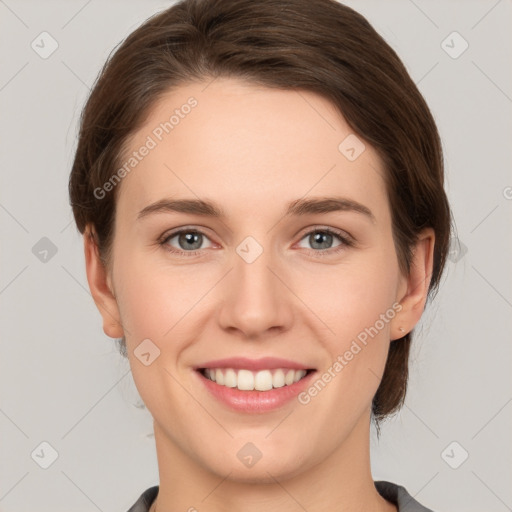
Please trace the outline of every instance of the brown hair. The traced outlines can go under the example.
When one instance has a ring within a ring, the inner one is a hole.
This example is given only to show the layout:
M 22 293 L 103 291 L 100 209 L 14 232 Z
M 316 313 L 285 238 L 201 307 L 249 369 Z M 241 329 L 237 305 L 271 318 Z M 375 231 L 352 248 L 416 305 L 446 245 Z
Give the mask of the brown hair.
M 187 82 L 210 80 L 217 77 L 233 77 L 264 86 L 285 89 L 301 89 L 316 93 L 330 101 L 344 117 L 355 133 L 375 148 L 383 161 L 386 171 L 385 179 L 392 213 L 393 235 L 400 269 L 406 276 L 409 272 L 412 247 L 420 230 L 428 226 L 434 229 L 436 237 L 429 298 L 436 292 L 445 263 L 450 239 L 451 213 L 443 185 L 444 175 L 441 143 L 434 120 L 426 103 L 395 52 L 360 14 L 334 0 L 183 0 L 153 16 L 128 36 L 108 59 L 98 76 L 81 116 L 78 144 L 69 182 L 70 199 L 78 230 L 83 234 L 88 224 L 92 226 L 103 263 L 109 268 L 113 234 L 116 195 L 120 185 L 100 199 L 93 192 L 103 186 L 115 173 L 129 137 L 142 125 L 150 110 L 163 94 Z M 408 378 L 408 362 L 412 333 L 391 343 L 382 381 L 373 399 L 372 412 L 378 429 L 380 420 L 400 409 L 405 398 Z M 119 340 L 121 353 L 126 356 L 125 338 Z

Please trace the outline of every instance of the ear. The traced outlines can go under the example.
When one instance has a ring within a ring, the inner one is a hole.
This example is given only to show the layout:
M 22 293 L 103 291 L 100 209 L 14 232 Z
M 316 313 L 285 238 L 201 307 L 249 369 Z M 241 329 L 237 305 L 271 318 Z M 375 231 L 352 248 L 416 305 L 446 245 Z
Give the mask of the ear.
M 391 340 L 402 338 L 413 329 L 421 317 L 426 303 L 427 295 L 431 279 L 433 266 L 433 256 L 435 240 L 435 231 L 431 228 L 426 228 L 420 232 L 417 241 L 413 249 L 413 255 L 411 263 L 409 276 L 404 276 L 400 282 L 396 301 L 400 303 L 402 308 L 392 321 L 391 326 Z
M 83 235 L 85 259 L 88 284 L 95 303 L 103 319 L 103 329 L 106 335 L 112 338 L 119 338 L 123 336 L 123 329 L 121 324 L 119 311 L 116 298 L 112 290 L 110 277 L 107 272 L 100 258 L 99 251 L 92 228 L 88 225 Z

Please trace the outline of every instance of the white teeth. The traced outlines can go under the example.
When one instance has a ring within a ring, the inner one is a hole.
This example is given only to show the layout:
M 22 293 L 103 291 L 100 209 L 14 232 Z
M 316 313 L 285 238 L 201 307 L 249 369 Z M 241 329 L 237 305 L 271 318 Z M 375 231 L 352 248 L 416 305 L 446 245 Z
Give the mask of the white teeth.
M 283 387 L 285 384 L 285 378 L 284 371 L 280 369 L 278 369 L 274 374 L 272 377 L 272 386 L 275 388 Z
M 265 391 L 293 384 L 303 378 L 306 374 L 306 370 L 281 369 L 271 370 L 261 370 L 257 372 L 253 372 L 245 369 L 235 370 L 231 368 L 225 369 L 216 368 L 218 369 L 205 369 L 204 373 L 206 377 L 220 385 L 233 388 L 237 388 L 240 390 L 249 390 Z
M 307 372 L 303 371 L 305 373 L 301 373 L 301 371 L 297 372 L 295 372 L 294 381 L 294 382 L 298 382 L 305 374 Z
M 256 373 L 254 381 L 254 389 L 261 391 L 266 391 L 272 389 L 273 384 L 272 379 L 272 373 L 268 370 L 264 370 Z
M 237 376 L 236 372 L 232 369 L 227 369 L 224 375 L 224 385 L 228 387 L 237 387 Z
M 237 377 L 237 386 L 239 390 L 254 390 L 254 376 L 252 372 L 248 370 L 239 370 Z M 221 370 L 216 370 L 219 371 Z

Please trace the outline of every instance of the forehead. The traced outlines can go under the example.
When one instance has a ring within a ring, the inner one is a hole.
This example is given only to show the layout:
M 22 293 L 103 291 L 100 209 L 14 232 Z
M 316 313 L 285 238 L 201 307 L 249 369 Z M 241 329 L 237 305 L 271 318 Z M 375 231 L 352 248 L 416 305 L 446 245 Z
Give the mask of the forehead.
M 118 201 L 118 211 L 133 216 L 148 204 L 166 197 L 187 197 L 208 198 L 237 208 L 236 214 L 250 214 L 309 195 L 342 195 L 371 206 L 373 211 L 382 209 L 381 216 L 386 214 L 387 207 L 381 160 L 375 150 L 354 133 L 345 120 L 328 100 L 312 92 L 270 88 L 230 79 L 217 79 L 211 82 L 185 84 L 163 95 L 149 113 L 144 124 L 130 139 L 120 164 L 126 168 Z

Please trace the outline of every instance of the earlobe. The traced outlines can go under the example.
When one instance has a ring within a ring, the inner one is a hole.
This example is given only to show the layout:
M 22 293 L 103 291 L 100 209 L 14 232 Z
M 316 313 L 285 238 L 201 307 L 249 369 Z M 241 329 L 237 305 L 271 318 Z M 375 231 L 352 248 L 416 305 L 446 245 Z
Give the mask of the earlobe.
M 420 319 L 423 313 L 431 280 L 433 265 L 433 261 L 435 238 L 435 231 L 431 228 L 426 228 L 419 233 L 413 252 L 409 275 L 405 277 L 397 298 L 402 308 L 391 324 L 391 340 L 402 338 L 413 329 Z
M 103 329 L 106 335 L 112 338 L 119 338 L 123 336 L 123 329 L 121 324 L 119 311 L 110 278 L 103 263 L 100 258 L 99 251 L 94 235 L 93 229 L 88 225 L 83 235 L 84 247 L 84 251 L 88 284 L 95 303 L 103 319 Z

